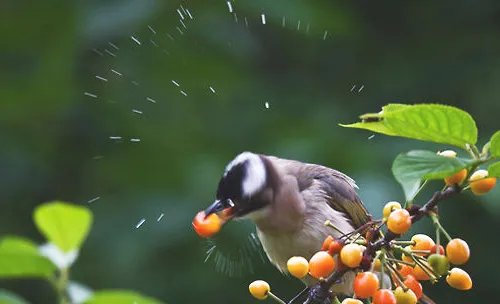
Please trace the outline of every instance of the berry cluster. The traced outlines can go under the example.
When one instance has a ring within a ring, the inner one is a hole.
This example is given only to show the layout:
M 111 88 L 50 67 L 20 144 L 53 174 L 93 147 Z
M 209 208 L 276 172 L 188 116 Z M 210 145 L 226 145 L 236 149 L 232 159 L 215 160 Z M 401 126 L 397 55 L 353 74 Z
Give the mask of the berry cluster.
M 421 281 L 435 282 L 443 277 L 450 287 L 460 290 L 472 289 L 472 280 L 467 272 L 455 266 L 466 264 L 470 257 L 470 250 L 468 244 L 460 238 L 452 238 L 440 223 L 436 207 L 438 202 L 469 188 L 474 194 L 479 195 L 486 193 L 494 187 L 497 178 L 489 177 L 487 170 L 478 170 L 470 175 L 466 168 L 444 179 L 446 189 L 437 193 L 423 206 L 403 206 L 397 201 L 388 202 L 382 209 L 383 218 L 369 223 L 350 233 L 338 238 L 327 236 L 320 250 L 309 259 L 298 256 L 291 257 L 287 264 L 289 273 L 300 279 L 310 276 L 318 280 L 320 286 L 330 286 L 344 274 L 349 271 L 356 272 L 353 286 L 354 296 L 343 299 L 342 304 L 360 304 L 365 299 L 369 299 L 372 304 L 416 304 L 424 295 Z M 415 234 L 408 240 L 400 240 L 401 236 L 409 231 L 413 223 L 427 215 L 436 227 L 436 238 L 423 234 Z M 250 285 L 250 293 L 259 299 L 265 299 L 269 294 L 280 303 L 284 302 L 270 293 L 270 286 L 263 281 L 256 281 Z M 449 150 L 437 153 L 446 157 L 456 157 L 455 151 Z M 440 243 L 443 235 L 446 239 L 445 247 Z M 334 295 L 334 303 L 340 303 L 339 299 Z M 335 228 L 328 220 L 325 225 Z

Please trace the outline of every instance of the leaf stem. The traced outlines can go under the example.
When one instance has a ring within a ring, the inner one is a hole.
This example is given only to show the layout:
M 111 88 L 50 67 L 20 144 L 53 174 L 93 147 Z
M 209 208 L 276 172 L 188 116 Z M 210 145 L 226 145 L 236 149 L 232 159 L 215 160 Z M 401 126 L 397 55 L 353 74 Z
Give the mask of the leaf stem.
M 417 197 L 427 184 L 428 182 L 428 180 L 425 180 L 421 185 L 417 191 L 415 193 L 411 199 L 406 201 L 405 204 L 404 208 L 408 208 L 412 206 L 413 202 L 415 199 Z

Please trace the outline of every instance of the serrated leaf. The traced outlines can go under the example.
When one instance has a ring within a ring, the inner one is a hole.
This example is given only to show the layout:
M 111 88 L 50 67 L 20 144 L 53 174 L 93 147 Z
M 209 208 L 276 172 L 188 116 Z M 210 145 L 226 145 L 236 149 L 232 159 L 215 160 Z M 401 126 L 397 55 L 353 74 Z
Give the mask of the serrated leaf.
M 56 201 L 44 204 L 36 208 L 34 214 L 34 220 L 41 233 L 46 237 L 48 241 L 58 246 L 64 252 L 68 252 L 73 249 L 78 250 L 85 239 L 90 229 L 92 222 L 92 214 L 90 210 L 84 207 Z
M 398 155 L 393 163 L 392 171 L 396 179 L 403 187 L 405 194 L 406 200 L 412 200 L 422 180 L 443 179 L 461 170 L 475 161 L 471 159 L 453 158 L 439 155 L 432 151 L 418 150 L 414 150 L 409 152 Z
M 23 238 L 7 237 L 0 240 L 0 278 L 20 278 L 31 277 L 46 278 L 52 275 L 56 271 L 56 266 L 49 260 L 39 254 L 36 245 L 30 241 Z
M 490 141 L 490 151 L 491 155 L 496 157 L 500 157 L 500 131 L 497 131 L 492 137 Z
M 458 146 L 466 149 L 467 144 L 472 145 L 476 143 L 477 139 L 477 128 L 475 123 L 471 116 L 466 112 L 457 108 L 449 106 L 437 104 L 420 104 L 414 105 L 390 104 L 382 108 L 382 112 L 375 114 L 366 114 L 361 116 L 362 122 L 340 126 L 365 129 L 392 136 L 397 136 Z
M 18 295 L 10 291 L 4 289 L 0 289 L 0 304 L 29 304 L 29 302 L 28 302 Z
M 475 123 L 471 116 L 466 112 L 454 107 L 436 104 L 420 104 L 387 113 L 384 117 L 385 124 L 400 136 L 421 140 L 453 145 L 465 148 L 467 144 L 474 145 L 477 141 L 477 128 Z
M 387 127 L 383 121 L 364 121 L 360 122 L 351 124 L 339 124 L 340 126 L 348 128 L 355 128 L 368 130 L 379 133 L 391 136 L 397 136 L 397 134 Z
M 488 176 L 491 177 L 495 177 L 500 178 L 500 161 L 495 163 L 494 163 L 489 166 L 487 170 L 488 170 Z
M 159 304 L 164 303 L 153 298 L 147 297 L 139 293 L 127 290 L 102 290 L 94 293 L 84 304 L 123 304 L 127 303 L 134 304 L 132 303 L 143 304 Z

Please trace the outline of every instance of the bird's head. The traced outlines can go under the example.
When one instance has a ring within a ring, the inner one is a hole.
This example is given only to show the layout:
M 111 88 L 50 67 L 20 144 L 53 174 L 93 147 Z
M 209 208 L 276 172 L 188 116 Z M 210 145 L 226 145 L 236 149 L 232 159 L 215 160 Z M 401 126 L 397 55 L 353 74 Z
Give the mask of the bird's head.
M 207 216 L 212 213 L 216 213 L 231 207 L 228 214 L 226 214 L 229 218 L 246 216 L 267 206 L 269 202 L 265 195 L 266 191 L 269 187 L 269 176 L 267 167 L 263 156 L 249 152 L 243 152 L 228 164 L 224 173 L 219 182 L 215 201 L 204 211 Z

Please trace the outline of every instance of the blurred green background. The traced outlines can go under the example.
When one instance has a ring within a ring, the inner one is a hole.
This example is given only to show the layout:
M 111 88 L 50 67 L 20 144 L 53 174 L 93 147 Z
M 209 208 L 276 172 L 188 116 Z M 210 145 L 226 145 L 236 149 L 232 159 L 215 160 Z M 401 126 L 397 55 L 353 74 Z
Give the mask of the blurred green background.
M 434 1 L 429 3 L 398 1 L 232 1 L 232 14 L 226 1 L 95 0 L 91 1 L 54 1 L 44 4 L 10 0 L 0 4 L 1 43 L 0 50 L 0 235 L 23 235 L 43 242 L 31 221 L 32 208 L 43 202 L 58 199 L 88 206 L 94 213 L 96 221 L 70 277 L 93 288 L 130 288 L 171 303 L 257 303 L 247 292 L 248 283 L 257 278 L 269 281 L 275 293 L 287 300 L 303 287 L 294 279 L 282 277 L 268 262 L 262 262 L 261 252 L 240 254 L 254 229 L 250 222 L 232 222 L 215 239 L 216 253 L 205 262 L 206 250 L 214 245 L 200 239 L 190 228 L 194 214 L 212 202 L 219 178 L 226 164 L 238 153 L 246 150 L 326 165 L 341 170 L 356 179 L 367 208 L 377 217 L 385 201 L 403 199 L 403 192 L 391 176 L 390 165 L 396 154 L 415 148 L 444 149 L 448 147 L 377 135 L 369 140 L 370 132 L 340 128 L 337 124 L 356 121 L 359 114 L 378 111 L 382 105 L 392 102 L 412 103 L 435 102 L 457 106 L 471 113 L 478 123 L 481 145 L 499 128 L 500 98 L 500 1 Z M 464 267 L 474 279 L 474 289 L 464 293 L 447 287 L 444 282 L 423 288 L 439 303 L 469 302 L 496 298 L 499 268 L 495 255 L 500 248 L 495 235 L 500 223 L 500 189 L 479 198 L 468 194 L 442 204 L 442 220 L 450 233 L 468 240 L 472 250 L 472 260 Z M 54 303 L 54 295 L 47 283 L 36 280 L 2 280 L 0 286 L 19 292 L 32 303 Z M 413 229 L 433 234 L 431 224 L 425 220 Z M 430 188 L 439 189 L 442 185 L 436 182 Z M 147 221 L 136 229 L 141 218 Z

